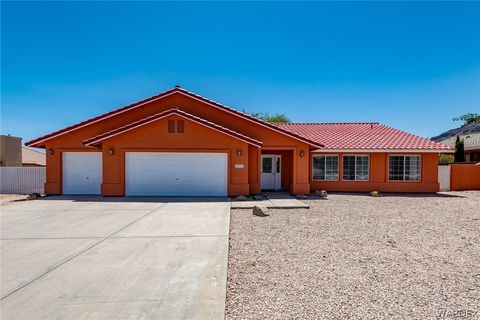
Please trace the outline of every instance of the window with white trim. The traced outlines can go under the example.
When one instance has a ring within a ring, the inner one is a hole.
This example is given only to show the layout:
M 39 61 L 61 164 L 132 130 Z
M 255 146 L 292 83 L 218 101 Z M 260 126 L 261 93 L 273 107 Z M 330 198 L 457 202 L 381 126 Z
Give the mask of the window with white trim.
M 369 155 L 344 155 L 343 158 L 343 180 L 350 181 L 369 181 Z
M 394 181 L 420 181 L 421 175 L 421 160 L 419 155 L 410 156 L 400 155 L 393 156 L 389 156 L 389 180 Z
M 337 181 L 339 173 L 338 172 L 338 155 L 314 155 L 312 163 L 312 180 L 331 181 Z

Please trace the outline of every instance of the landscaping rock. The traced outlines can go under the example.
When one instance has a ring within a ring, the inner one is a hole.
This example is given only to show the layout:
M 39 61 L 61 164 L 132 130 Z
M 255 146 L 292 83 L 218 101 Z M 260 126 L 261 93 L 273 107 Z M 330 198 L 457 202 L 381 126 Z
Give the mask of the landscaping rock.
M 373 197 L 380 197 L 383 195 L 378 191 L 373 191 L 369 194 Z
M 265 206 L 254 206 L 253 211 L 253 215 L 254 215 L 258 216 L 263 217 L 269 216 L 270 214 L 267 207 Z
M 247 261 L 247 266 L 252 267 L 256 267 L 257 265 L 256 261 L 249 261 L 248 263 Z
M 256 195 L 255 196 L 254 194 L 253 199 L 257 201 L 262 200 L 262 195 L 258 194 Z
M 315 193 L 315 195 L 320 197 L 323 198 L 327 198 L 328 195 L 326 190 L 316 190 Z
M 240 195 L 236 197 L 236 200 L 239 201 L 247 201 L 248 199 L 249 198 L 243 195 Z

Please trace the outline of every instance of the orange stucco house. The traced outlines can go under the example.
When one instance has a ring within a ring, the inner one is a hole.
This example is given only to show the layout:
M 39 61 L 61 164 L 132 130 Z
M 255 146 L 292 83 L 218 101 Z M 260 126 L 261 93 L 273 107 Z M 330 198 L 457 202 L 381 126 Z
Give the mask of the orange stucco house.
M 216 196 L 257 194 L 264 190 L 284 190 L 298 195 L 321 189 L 336 191 L 433 192 L 439 191 L 438 176 L 438 152 L 451 152 L 453 148 L 377 123 L 307 123 L 271 124 L 176 86 L 167 91 L 27 142 L 27 146 L 46 148 L 47 172 L 45 190 L 46 194 L 100 194 L 106 196 L 144 196 L 157 195 Z

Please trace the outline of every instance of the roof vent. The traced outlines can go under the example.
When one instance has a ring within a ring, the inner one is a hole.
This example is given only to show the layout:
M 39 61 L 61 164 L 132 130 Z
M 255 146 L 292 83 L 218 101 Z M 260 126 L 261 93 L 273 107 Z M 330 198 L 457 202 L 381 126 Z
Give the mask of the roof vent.
M 176 88 L 180 88 L 180 85 L 175 85 L 174 87 Z

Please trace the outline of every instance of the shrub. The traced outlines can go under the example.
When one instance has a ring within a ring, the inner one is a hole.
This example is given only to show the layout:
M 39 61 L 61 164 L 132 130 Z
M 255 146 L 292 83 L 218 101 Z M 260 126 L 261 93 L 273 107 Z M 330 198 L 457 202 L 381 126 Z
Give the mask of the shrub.
M 454 156 L 451 154 L 440 154 L 439 157 L 439 165 L 447 165 L 455 162 Z

